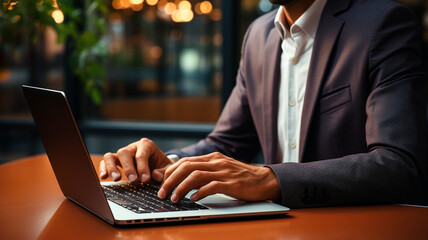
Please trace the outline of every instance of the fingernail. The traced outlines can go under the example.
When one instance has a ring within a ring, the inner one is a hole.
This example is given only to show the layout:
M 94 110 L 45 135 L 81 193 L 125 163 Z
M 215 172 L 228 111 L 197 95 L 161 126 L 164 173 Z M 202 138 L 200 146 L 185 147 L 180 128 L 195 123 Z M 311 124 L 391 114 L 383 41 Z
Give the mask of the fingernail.
M 173 203 L 177 203 L 177 198 L 176 194 L 174 194 L 171 196 L 171 200 Z
M 141 175 L 141 180 L 142 182 L 146 182 L 148 179 L 148 175 L 144 173 Z
M 190 196 L 190 200 L 195 201 L 198 199 L 197 193 L 195 193 Z
M 118 180 L 119 176 L 119 173 L 115 172 L 112 172 L 111 175 L 112 180 Z
M 102 171 L 100 173 L 100 177 L 103 178 L 106 174 L 106 172 Z
M 158 196 L 159 198 L 164 199 L 165 197 L 165 192 L 163 188 L 161 188 L 158 192 Z
M 130 182 L 134 182 L 137 178 L 135 174 L 129 174 L 128 177 L 128 181 Z

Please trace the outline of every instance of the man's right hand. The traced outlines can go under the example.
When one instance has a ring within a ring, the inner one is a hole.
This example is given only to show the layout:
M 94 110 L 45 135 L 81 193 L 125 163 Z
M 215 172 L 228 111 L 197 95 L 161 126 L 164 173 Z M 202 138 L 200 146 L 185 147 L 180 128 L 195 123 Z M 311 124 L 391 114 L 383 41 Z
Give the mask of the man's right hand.
M 154 142 L 146 138 L 144 138 L 139 141 L 132 143 L 127 146 L 120 149 L 115 153 L 106 153 L 103 160 L 100 163 L 99 170 L 101 179 L 105 179 L 110 176 L 112 180 L 117 181 L 122 180 L 122 175 L 117 166 L 121 166 L 125 175 L 130 183 L 143 182 L 147 182 L 152 179 L 158 182 L 162 182 L 165 170 L 175 162 L 171 160 L 156 146 Z

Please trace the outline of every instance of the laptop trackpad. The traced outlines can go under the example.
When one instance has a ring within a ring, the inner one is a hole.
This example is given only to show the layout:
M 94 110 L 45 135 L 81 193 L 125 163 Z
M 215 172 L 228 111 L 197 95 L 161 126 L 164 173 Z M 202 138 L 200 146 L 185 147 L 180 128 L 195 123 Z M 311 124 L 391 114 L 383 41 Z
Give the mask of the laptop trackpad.
M 214 194 L 196 202 L 202 204 L 210 208 L 225 208 L 242 206 L 243 205 L 248 204 L 247 202 L 235 199 L 235 198 L 222 194 Z

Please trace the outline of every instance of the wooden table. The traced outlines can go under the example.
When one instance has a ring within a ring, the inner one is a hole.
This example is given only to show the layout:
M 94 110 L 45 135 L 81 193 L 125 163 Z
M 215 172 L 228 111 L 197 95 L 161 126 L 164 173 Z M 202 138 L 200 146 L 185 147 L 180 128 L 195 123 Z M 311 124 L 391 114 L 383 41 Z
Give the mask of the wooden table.
M 194 239 L 201 240 L 218 239 L 222 240 L 231 239 L 378 239 L 428 239 L 428 208 L 392 205 L 320 208 L 291 210 L 287 217 L 259 219 L 239 219 L 223 221 L 213 221 L 193 223 L 166 224 L 158 226 L 145 226 L 120 228 L 112 226 L 66 199 L 61 192 L 47 158 L 44 154 L 0 165 L 0 239 L 142 239 L 178 239 Z M 101 156 L 93 156 L 94 163 L 97 167 Z

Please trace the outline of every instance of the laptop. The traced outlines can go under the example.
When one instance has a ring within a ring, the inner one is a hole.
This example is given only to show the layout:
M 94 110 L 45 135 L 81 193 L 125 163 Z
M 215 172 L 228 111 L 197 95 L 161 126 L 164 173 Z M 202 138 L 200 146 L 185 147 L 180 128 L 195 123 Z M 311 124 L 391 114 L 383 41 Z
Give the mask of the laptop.
M 28 105 L 30 109 L 58 183 L 63 194 L 68 199 L 94 214 L 100 218 L 113 225 L 150 224 L 162 222 L 172 222 L 234 217 L 280 215 L 288 212 L 289 208 L 270 202 L 247 202 L 238 200 L 223 194 L 214 194 L 194 203 L 188 198 L 195 190 L 190 192 L 180 204 L 174 204 L 168 200 L 160 200 L 157 196 L 158 186 L 147 184 L 130 185 L 125 181 L 114 182 L 110 181 L 100 182 L 94 166 L 78 128 L 64 92 L 24 85 L 22 88 Z

